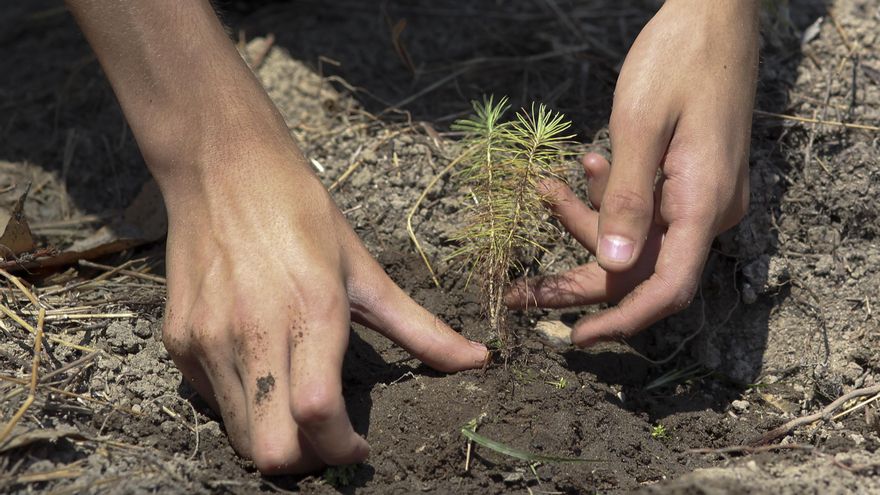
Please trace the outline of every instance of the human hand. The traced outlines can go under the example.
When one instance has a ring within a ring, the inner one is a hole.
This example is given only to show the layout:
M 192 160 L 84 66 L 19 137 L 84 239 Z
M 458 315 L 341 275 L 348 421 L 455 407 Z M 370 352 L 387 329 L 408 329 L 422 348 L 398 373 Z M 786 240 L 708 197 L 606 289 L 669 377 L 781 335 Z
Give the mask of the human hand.
M 486 346 L 468 341 L 409 298 L 385 273 L 368 253 L 292 141 L 286 123 L 226 35 L 208 0 L 186 2 L 67 0 L 69 6 L 97 54 L 121 104 L 147 164 L 162 191 L 170 218 L 167 246 L 168 296 L 163 340 L 171 357 L 198 393 L 222 416 L 232 445 L 241 455 L 252 458 L 260 471 L 267 474 L 307 472 L 326 464 L 345 464 L 364 460 L 370 447 L 351 427 L 342 395 L 341 367 L 348 340 L 350 318 L 382 333 L 433 368 L 446 372 L 481 367 L 487 358 Z
M 510 307 L 562 307 L 620 301 L 616 306 L 588 316 L 575 325 L 571 341 L 585 347 L 598 341 L 628 336 L 689 305 L 694 295 L 714 236 L 738 223 L 748 206 L 748 155 L 756 73 L 758 37 L 757 1 L 709 2 L 698 0 L 668 0 L 637 38 L 624 63 L 617 84 L 610 124 L 613 168 L 601 156 L 590 154 L 583 159 L 586 174 L 591 178 L 590 199 L 599 212 L 592 211 L 564 184 L 548 185 L 554 211 L 568 231 L 597 257 L 597 263 L 584 265 L 562 274 L 519 282 L 506 297 Z
M 354 431 L 347 415 L 342 393 L 341 368 L 349 337 L 349 317 L 381 333 L 436 370 L 449 372 L 481 367 L 487 357 L 487 348 L 462 337 L 406 295 L 385 273 L 368 252 L 292 144 L 283 151 L 275 153 L 270 147 L 214 153 L 207 160 L 224 164 L 223 173 L 189 178 L 189 186 L 171 192 L 177 185 L 165 182 L 170 224 L 167 250 L 168 300 L 163 338 L 166 348 L 188 381 L 223 419 L 231 443 L 238 453 L 253 460 L 263 474 L 302 473 L 330 464 L 348 464 L 364 460 L 370 451 L 367 442 Z

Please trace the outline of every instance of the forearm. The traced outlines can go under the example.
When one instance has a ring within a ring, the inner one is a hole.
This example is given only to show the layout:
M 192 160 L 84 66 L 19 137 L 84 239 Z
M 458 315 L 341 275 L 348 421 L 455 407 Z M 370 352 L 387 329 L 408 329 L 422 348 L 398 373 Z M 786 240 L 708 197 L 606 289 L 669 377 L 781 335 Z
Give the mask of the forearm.
M 286 126 L 262 88 L 231 43 L 207 0 L 135 0 L 129 1 L 67 0 L 68 5 L 97 55 L 130 124 L 147 163 L 161 185 L 193 173 L 189 168 L 208 164 L 200 162 L 188 162 L 180 157 L 203 156 L 218 145 L 231 139 L 288 140 Z

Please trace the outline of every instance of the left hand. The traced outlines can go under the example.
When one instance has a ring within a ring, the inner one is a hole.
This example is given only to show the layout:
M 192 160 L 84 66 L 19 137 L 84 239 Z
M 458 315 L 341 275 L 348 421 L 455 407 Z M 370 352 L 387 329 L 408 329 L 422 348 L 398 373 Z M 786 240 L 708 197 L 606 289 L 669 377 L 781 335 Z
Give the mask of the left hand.
M 518 282 L 507 295 L 506 302 L 511 307 L 562 307 L 620 301 L 616 306 L 581 319 L 572 332 L 572 342 L 581 346 L 632 335 L 655 322 L 690 305 L 715 235 L 735 225 L 743 217 L 748 205 L 748 162 L 751 120 L 756 78 L 758 39 L 757 1 L 707 2 L 703 0 L 668 0 L 638 36 L 624 63 L 617 84 L 610 124 L 613 167 L 599 155 L 589 154 L 582 160 L 590 181 L 590 200 L 600 211 L 591 210 L 563 183 L 550 184 L 554 212 L 568 231 L 599 260 L 561 274 Z

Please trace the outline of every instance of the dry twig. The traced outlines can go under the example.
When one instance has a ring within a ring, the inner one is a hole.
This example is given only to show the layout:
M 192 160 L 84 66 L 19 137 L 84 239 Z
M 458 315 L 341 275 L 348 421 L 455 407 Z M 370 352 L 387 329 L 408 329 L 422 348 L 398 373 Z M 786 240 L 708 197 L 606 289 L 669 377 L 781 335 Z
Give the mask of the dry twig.
M 749 446 L 757 446 L 766 445 L 787 434 L 796 428 L 801 426 L 810 424 L 818 421 L 831 419 L 832 414 L 851 400 L 863 396 L 880 394 L 880 385 L 875 385 L 870 387 L 866 387 L 854 390 L 840 397 L 818 412 L 813 414 L 800 417 L 792 420 L 766 433 L 753 441 L 749 442 Z
M 163 285 L 167 283 L 167 278 L 156 275 L 125 269 L 120 269 L 118 273 L 140 279 L 156 282 Z M 80 259 L 79 264 L 86 267 L 112 271 L 116 268 L 111 266 Z
M 871 125 L 850 123 L 835 121 L 817 119 L 777 113 L 758 110 L 754 110 L 753 113 L 758 116 L 774 118 L 804 123 L 828 125 L 842 127 L 849 129 L 865 130 L 869 131 L 880 132 L 880 127 Z

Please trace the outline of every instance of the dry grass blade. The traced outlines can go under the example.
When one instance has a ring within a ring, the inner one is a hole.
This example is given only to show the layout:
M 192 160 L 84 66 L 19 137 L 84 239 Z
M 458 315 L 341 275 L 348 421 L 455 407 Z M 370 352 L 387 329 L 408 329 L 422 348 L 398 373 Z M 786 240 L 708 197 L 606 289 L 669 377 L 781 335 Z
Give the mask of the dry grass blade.
M 0 275 L 6 278 L 18 288 L 28 299 L 35 307 L 39 308 L 41 305 L 39 301 L 33 293 L 21 282 L 20 278 L 13 275 L 4 270 L 0 269 Z
M 37 386 L 50 392 L 72 398 L 78 399 L 99 405 L 134 416 L 142 416 L 142 414 L 134 411 L 129 408 L 118 406 L 109 402 L 91 397 L 87 395 L 77 393 L 51 386 L 42 384 L 38 384 Z M 16 377 L 0 374 L 0 381 L 4 381 L 21 385 L 28 385 L 28 380 L 16 378 Z
M 36 335 L 36 329 L 5 305 L 0 304 L 0 311 L 32 334 Z M 61 345 L 86 352 L 97 352 L 97 349 L 90 347 L 77 344 L 51 335 L 47 335 L 45 340 Z
M 52 289 L 42 293 L 41 296 L 45 298 L 65 292 L 85 287 L 107 279 L 128 268 L 134 264 L 137 260 L 130 260 L 92 279 L 83 280 L 66 286 Z
M 835 421 L 845 416 L 862 409 L 866 407 L 872 403 L 880 399 L 880 392 L 878 394 L 851 407 L 835 415 L 831 419 Z
M 150 281 L 156 282 L 163 285 L 167 283 L 166 278 L 160 276 L 127 269 L 128 268 L 120 268 L 118 273 L 140 279 Z M 113 272 L 117 267 L 106 265 L 85 260 L 80 260 L 78 263 L 82 266 Z M 96 279 L 104 278 L 108 278 L 109 274 L 103 274 Z
M 836 121 L 820 120 L 822 119 L 803 117 L 758 110 L 754 110 L 753 113 L 759 116 L 774 118 L 793 121 L 803 123 L 827 125 L 841 127 L 849 129 L 865 130 L 869 131 L 880 132 L 880 127 L 871 125 L 850 123 Z
M 78 461 L 72 465 L 66 466 L 45 472 L 24 474 L 13 478 L 12 481 L 15 484 L 43 483 L 56 480 L 76 478 L 82 475 L 84 471 L 79 467 L 83 463 Z
M 422 247 L 415 233 L 412 220 L 424 200 L 440 179 L 449 173 L 462 159 L 463 155 L 453 160 L 434 176 L 422 192 L 411 208 L 406 218 L 406 226 L 408 234 L 421 258 L 426 266 L 437 288 L 441 288 L 439 280 Z
M 38 380 L 40 360 L 42 345 L 45 310 L 41 309 L 38 317 L 37 326 L 34 339 L 33 354 L 34 354 L 31 367 L 31 373 L 28 396 L 20 407 L 0 433 L 0 446 L 5 443 L 13 429 L 30 407 L 35 399 Z
M 100 313 L 78 314 L 56 314 L 45 317 L 47 320 L 58 321 L 71 321 L 97 319 L 119 319 L 136 318 L 139 314 L 131 312 L 123 312 L 121 313 Z

